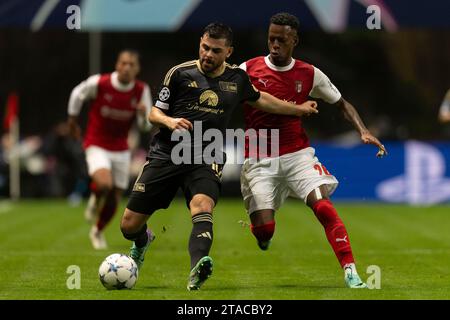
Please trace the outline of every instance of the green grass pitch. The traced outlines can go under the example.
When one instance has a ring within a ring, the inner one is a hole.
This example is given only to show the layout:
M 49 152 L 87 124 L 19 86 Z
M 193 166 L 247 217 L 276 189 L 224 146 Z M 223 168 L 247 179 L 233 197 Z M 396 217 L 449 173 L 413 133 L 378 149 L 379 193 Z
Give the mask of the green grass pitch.
M 102 287 L 97 274 L 99 265 L 106 256 L 112 253 L 128 253 L 130 243 L 122 237 L 118 224 L 126 202 L 122 203 L 115 218 L 106 231 L 109 249 L 104 251 L 93 251 L 88 238 L 89 227 L 83 220 L 83 206 L 71 207 L 64 201 L 23 201 L 18 203 L 0 202 L 0 300 L 9 299 L 202 299 L 287 299 L 450 299 L 450 211 L 448 206 L 416 207 L 374 204 L 336 204 L 337 208 L 348 229 L 359 273 L 364 280 L 371 275 L 366 273 L 367 266 L 376 265 L 381 268 L 381 290 L 351 290 L 344 287 L 343 274 L 330 247 L 320 224 L 306 206 L 298 201 L 288 201 L 277 214 L 277 225 L 273 243 L 268 252 L 260 251 L 248 228 L 240 225 L 239 220 L 247 221 L 241 199 L 221 199 L 215 211 L 214 242 L 211 253 L 214 260 L 214 273 L 199 292 L 187 292 L 186 286 L 189 269 L 188 240 L 191 228 L 190 216 L 182 200 L 175 200 L 169 209 L 157 212 L 150 220 L 150 224 L 158 237 L 148 252 L 135 289 L 123 291 L 107 291 Z M 70 265 L 79 265 L 81 272 L 81 289 L 69 290 L 65 284 L 70 275 L 66 271 Z

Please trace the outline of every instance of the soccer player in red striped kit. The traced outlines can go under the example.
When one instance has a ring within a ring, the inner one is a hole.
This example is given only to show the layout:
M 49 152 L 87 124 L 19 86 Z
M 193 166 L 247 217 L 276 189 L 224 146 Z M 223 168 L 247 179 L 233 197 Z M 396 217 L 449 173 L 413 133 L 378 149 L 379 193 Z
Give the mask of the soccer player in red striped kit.
M 259 247 L 263 250 L 267 250 L 275 230 L 275 212 L 289 196 L 301 199 L 310 207 L 324 228 L 328 240 L 344 272 L 344 281 L 349 288 L 367 288 L 366 284 L 358 276 L 347 231 L 329 197 L 336 188 L 338 181 L 318 160 L 301 123 L 301 118 L 267 113 L 247 105 L 244 110 L 246 129 L 264 130 L 279 129 L 279 156 L 273 157 L 268 154 L 260 154 L 262 151 L 249 146 L 249 140 L 246 141 L 246 159 L 243 165 L 241 176 L 241 188 L 246 208 L 251 220 L 251 230 L 258 242 Z M 381 157 L 386 154 L 386 150 L 379 140 L 369 132 L 353 106 L 343 98 L 338 90 L 321 70 L 307 63 L 292 57 L 293 50 L 299 41 L 298 29 L 300 24 L 296 17 L 287 13 L 278 13 L 271 17 L 268 36 L 269 56 L 252 58 L 239 66 L 247 72 L 254 86 L 261 91 L 267 92 L 280 99 L 298 104 L 307 100 L 308 96 L 321 99 L 341 110 L 347 120 L 351 122 L 360 135 L 363 143 L 376 145 L 379 149 L 377 156 Z M 252 154 L 252 150 L 256 150 L 258 154 Z
M 124 50 L 119 53 L 114 72 L 110 73 L 93 75 L 74 88 L 71 94 L 68 107 L 68 123 L 73 137 L 80 138 L 80 129 L 77 119 L 84 102 L 91 101 L 86 131 L 83 142 L 89 174 L 92 180 L 91 189 L 91 195 L 85 213 L 85 218 L 93 224 L 89 234 L 92 245 L 95 249 L 107 249 L 107 244 L 102 231 L 113 217 L 122 194 L 129 186 L 130 153 L 127 138 L 130 130 L 136 118 L 140 129 L 149 130 L 150 126 L 147 119 L 152 103 L 150 90 L 147 84 L 136 79 L 140 69 L 139 53 L 133 50 Z

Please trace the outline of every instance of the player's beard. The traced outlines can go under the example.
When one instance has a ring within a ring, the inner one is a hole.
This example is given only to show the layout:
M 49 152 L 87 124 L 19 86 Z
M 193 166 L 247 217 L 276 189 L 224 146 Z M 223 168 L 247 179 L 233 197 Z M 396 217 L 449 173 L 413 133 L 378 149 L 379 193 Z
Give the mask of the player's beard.
M 202 59 L 201 62 L 202 70 L 206 73 L 212 73 L 221 65 L 217 64 L 214 64 L 214 62 L 210 60 L 204 59 Z M 208 62 L 210 63 L 207 63 Z

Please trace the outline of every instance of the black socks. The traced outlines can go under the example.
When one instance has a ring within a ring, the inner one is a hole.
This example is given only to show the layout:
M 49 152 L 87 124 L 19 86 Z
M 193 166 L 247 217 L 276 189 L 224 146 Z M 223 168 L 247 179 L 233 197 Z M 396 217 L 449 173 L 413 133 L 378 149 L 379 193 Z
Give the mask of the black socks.
M 145 246 L 147 244 L 148 240 L 147 228 L 147 224 L 145 224 L 140 231 L 137 232 L 132 234 L 127 234 L 123 233 L 124 237 L 129 240 L 131 240 L 135 242 L 136 246 L 140 248 Z
M 192 216 L 192 220 L 193 226 L 192 231 L 189 242 L 189 251 L 191 259 L 191 270 L 201 258 L 208 255 L 212 245 L 213 237 L 213 222 L 211 213 L 206 212 L 202 212 Z

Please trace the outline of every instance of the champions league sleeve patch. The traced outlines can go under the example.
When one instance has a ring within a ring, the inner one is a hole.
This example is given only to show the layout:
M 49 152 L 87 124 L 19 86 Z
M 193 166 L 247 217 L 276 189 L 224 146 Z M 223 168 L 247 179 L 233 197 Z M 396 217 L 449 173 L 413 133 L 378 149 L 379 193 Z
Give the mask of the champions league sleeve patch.
M 170 91 L 168 87 L 163 87 L 160 92 L 159 95 L 159 100 L 163 102 L 167 101 L 169 99 L 170 95 Z

